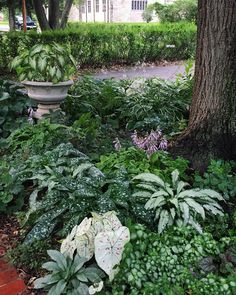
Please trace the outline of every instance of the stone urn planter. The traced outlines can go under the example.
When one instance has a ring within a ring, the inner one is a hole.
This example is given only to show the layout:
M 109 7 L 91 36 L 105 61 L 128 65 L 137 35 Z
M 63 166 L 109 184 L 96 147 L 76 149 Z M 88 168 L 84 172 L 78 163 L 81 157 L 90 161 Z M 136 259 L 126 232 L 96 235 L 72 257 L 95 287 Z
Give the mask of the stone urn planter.
M 30 98 L 38 103 L 38 110 L 33 113 L 33 117 L 37 119 L 42 119 L 42 116 L 51 112 L 49 111 L 55 111 L 60 109 L 60 104 L 66 97 L 68 93 L 68 91 L 73 82 L 72 80 L 70 80 L 63 82 L 59 82 L 55 84 L 51 82 L 41 82 L 27 81 L 23 81 L 22 83 L 26 88 L 28 92 L 28 95 Z

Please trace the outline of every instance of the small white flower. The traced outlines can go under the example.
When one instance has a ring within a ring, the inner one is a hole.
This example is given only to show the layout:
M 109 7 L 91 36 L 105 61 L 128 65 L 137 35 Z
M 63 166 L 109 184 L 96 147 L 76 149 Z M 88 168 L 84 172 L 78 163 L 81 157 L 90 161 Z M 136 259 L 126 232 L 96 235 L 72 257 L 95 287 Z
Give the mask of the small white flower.
M 94 294 L 101 291 L 103 288 L 103 284 L 104 286 L 103 281 L 100 282 L 89 287 L 89 294 L 93 295 Z

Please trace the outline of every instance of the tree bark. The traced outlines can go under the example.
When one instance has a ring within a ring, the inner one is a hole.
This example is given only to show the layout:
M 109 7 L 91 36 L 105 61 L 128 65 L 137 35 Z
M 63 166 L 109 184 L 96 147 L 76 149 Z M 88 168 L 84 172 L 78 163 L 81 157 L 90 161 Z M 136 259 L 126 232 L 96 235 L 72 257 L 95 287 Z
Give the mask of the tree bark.
M 236 12 L 236 0 L 198 0 L 198 23 L 197 46 L 195 74 L 195 83 L 192 102 L 190 112 L 190 118 L 188 127 L 173 145 L 171 152 L 177 155 L 182 155 L 190 159 L 193 167 L 203 171 L 205 170 L 211 158 L 221 158 L 227 160 L 236 160 Z
M 10 31 L 16 30 L 15 29 L 15 9 L 14 0 L 9 0 L 7 1 L 8 7 L 9 19 L 9 23 Z
M 73 2 L 73 0 L 66 0 L 65 6 L 63 11 L 61 19 L 61 23 L 60 28 L 63 29 L 66 27 L 68 20 L 69 15 Z
M 41 0 L 33 0 L 33 4 L 34 4 L 35 11 L 40 27 L 42 31 L 46 30 L 50 30 L 50 26 L 47 19 L 43 5 Z
M 49 0 L 49 24 L 52 30 L 53 29 L 58 29 L 59 27 L 60 10 L 59 3 L 61 1 L 57 0 Z

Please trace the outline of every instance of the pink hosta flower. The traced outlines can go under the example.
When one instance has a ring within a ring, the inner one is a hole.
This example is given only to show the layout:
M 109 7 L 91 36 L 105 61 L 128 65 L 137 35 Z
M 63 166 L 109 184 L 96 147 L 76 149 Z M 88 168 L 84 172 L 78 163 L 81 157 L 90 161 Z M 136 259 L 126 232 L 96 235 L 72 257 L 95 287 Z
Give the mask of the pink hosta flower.
M 115 140 L 113 142 L 115 150 L 118 151 L 122 148 L 121 144 L 118 138 L 115 138 Z
M 166 139 L 162 136 L 162 132 L 159 130 L 154 131 L 153 129 L 150 133 L 151 134 L 148 134 L 144 137 L 138 137 L 137 131 L 135 130 L 131 137 L 133 144 L 139 148 L 145 150 L 148 156 L 150 156 L 155 152 L 159 150 L 166 150 L 167 148 L 168 143 Z

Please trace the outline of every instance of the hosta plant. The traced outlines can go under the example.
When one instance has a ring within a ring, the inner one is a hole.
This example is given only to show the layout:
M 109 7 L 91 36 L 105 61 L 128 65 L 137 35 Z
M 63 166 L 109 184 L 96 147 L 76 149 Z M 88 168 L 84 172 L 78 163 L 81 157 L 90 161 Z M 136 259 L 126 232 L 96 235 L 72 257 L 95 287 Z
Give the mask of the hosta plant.
M 120 263 L 125 244 L 129 241 L 130 237 L 129 228 L 122 226 L 114 211 L 111 211 L 101 215 L 92 212 L 92 218 L 85 218 L 80 225 L 74 227 L 72 231 L 63 242 L 61 246 L 61 252 L 73 257 L 75 252 L 89 260 L 94 256 L 99 267 L 108 275 L 112 278 L 114 274 L 114 267 Z
M 217 201 L 224 201 L 223 197 L 215 191 L 210 189 L 185 189 L 190 185 L 187 183 L 179 180 L 179 173 L 177 169 L 172 172 L 172 184 L 166 183 L 157 175 L 149 173 L 143 173 L 133 178 L 133 180 L 139 182 L 136 186 L 137 190 L 134 192 L 133 197 L 140 198 L 149 198 L 145 205 L 145 209 L 155 211 L 155 220 L 158 221 L 158 232 L 162 233 L 165 228 L 176 224 L 179 226 L 187 225 L 188 224 L 194 227 L 198 232 L 202 232 L 201 226 L 198 222 L 197 217 L 199 216 L 203 219 L 205 219 L 206 213 L 217 215 L 223 215 L 223 210 Z
M 103 272 L 95 266 L 86 267 L 85 264 L 87 261 L 87 259 L 78 255 L 72 258 L 67 255 L 64 255 L 58 251 L 54 250 L 48 250 L 48 255 L 54 260 L 49 262 L 44 263 L 42 267 L 47 270 L 52 272 L 52 273 L 36 280 L 34 284 L 35 289 L 39 289 L 43 288 L 48 291 L 47 295 L 59 295 L 63 294 L 70 295 L 85 295 L 94 294 L 102 290 L 103 284 L 102 277 L 104 276 Z
M 12 69 L 16 70 L 18 76 L 20 81 L 29 80 L 27 81 L 50 82 L 56 83 L 69 80 L 76 69 L 76 65 L 74 59 L 70 54 L 69 51 L 57 43 L 53 42 L 52 44 L 36 44 L 31 48 L 23 50 L 21 54 L 14 59 L 11 64 Z

